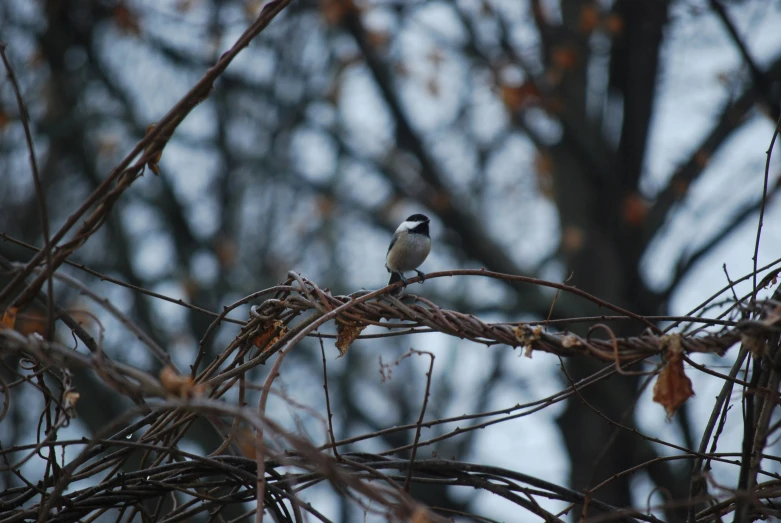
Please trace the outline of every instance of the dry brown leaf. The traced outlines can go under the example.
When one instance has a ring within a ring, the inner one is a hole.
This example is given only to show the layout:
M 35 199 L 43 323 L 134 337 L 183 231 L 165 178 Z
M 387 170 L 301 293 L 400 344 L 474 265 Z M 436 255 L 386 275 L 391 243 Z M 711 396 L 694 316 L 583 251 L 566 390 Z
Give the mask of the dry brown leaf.
M 428 523 L 432 521 L 428 511 L 425 507 L 417 506 L 415 510 L 409 519 L 410 523 Z
M 573 334 L 568 334 L 562 338 L 562 346 L 565 348 L 570 348 L 574 347 L 583 346 L 583 342 L 579 338 Z
M 547 96 L 544 100 L 544 107 L 547 112 L 555 115 L 558 114 L 562 114 L 566 111 L 567 107 L 566 99 L 562 96 Z M 562 78 L 562 74 L 557 74 L 555 69 L 552 69 L 545 73 L 546 77 L 554 85 L 558 85 Z
M 606 24 L 606 30 L 614 36 L 620 35 L 623 31 L 624 27 L 624 22 L 623 18 L 619 15 L 615 14 L 611 14 L 607 19 Z
M 248 459 L 255 460 L 257 455 L 256 441 L 254 432 L 247 429 L 241 429 L 235 433 L 235 441 L 241 453 Z
M 263 349 L 276 343 L 287 331 L 287 329 L 280 320 L 276 320 L 262 332 L 252 339 L 252 344 L 259 348 Z
M 574 68 L 578 65 L 579 59 L 578 53 L 576 49 L 569 45 L 561 45 L 554 48 L 551 55 L 551 61 L 556 67 L 562 70 L 569 70 Z
M 345 17 L 352 13 L 357 12 L 357 8 L 352 0 L 320 0 L 320 7 L 322 16 L 329 25 L 334 26 L 341 24 Z
M 115 6 L 113 14 L 114 20 L 118 27 L 124 32 L 128 34 L 136 35 L 140 34 L 141 30 L 139 20 L 137 14 L 130 9 L 124 2 L 121 2 Z
M 596 5 L 592 3 L 589 3 L 582 6 L 579 26 L 581 31 L 587 34 L 589 34 L 595 30 L 599 24 L 600 20 L 600 17 L 598 9 Z
M 569 225 L 564 228 L 562 233 L 561 246 L 562 250 L 567 253 L 573 253 L 579 251 L 584 246 L 585 240 L 585 233 L 582 228 L 573 225 Z
M 80 393 L 75 391 L 71 390 L 66 392 L 63 397 L 64 401 L 64 405 L 66 409 L 68 408 L 75 409 L 76 404 L 80 397 Z
M 547 152 L 542 152 L 538 151 L 535 157 L 535 166 L 537 171 L 549 176 L 553 175 L 554 165 L 553 159 L 551 154 Z
M 668 421 L 675 413 L 694 393 L 691 381 L 685 374 L 683 363 L 682 347 L 680 341 L 680 335 L 672 335 L 663 337 L 662 343 L 668 347 L 667 354 L 667 363 L 658 376 L 653 391 L 653 401 L 662 405 L 666 409 Z
M 366 36 L 368 42 L 373 48 L 378 49 L 383 49 L 387 47 L 391 39 L 390 33 L 383 31 L 367 31 Z
M 541 337 L 543 330 L 542 326 L 535 326 L 534 328 L 530 328 L 523 325 L 518 325 L 513 331 L 517 340 L 519 341 L 524 349 L 524 356 L 532 359 L 533 346 Z
M 220 235 L 215 243 L 214 250 L 221 268 L 226 268 L 232 266 L 235 262 L 238 256 L 238 250 L 235 242 L 231 239 Z
M 526 82 L 520 85 L 501 85 L 501 93 L 502 99 L 506 107 L 512 112 L 514 112 L 522 108 L 539 103 L 540 97 L 539 91 L 534 83 Z
M 623 213 L 624 220 L 629 226 L 634 227 L 642 225 L 646 218 L 649 206 L 647 202 L 637 193 L 631 193 L 624 198 L 622 211 Z
M 436 190 L 430 192 L 429 195 L 428 206 L 439 213 L 443 213 L 451 208 L 452 201 L 449 193 L 445 190 Z
M 183 13 L 190 11 L 193 7 L 195 3 L 195 0 L 177 0 L 175 4 L 175 8 L 178 12 Z
M 761 358 L 767 351 L 765 340 L 759 337 L 745 333 L 741 334 L 741 342 L 744 348 L 750 352 L 754 358 Z
M 67 392 L 64 395 L 64 402 L 66 403 L 66 407 L 68 403 L 69 404 L 73 406 L 76 404 L 80 397 L 80 393 L 72 390 Z
M 536 178 L 538 189 L 546 198 L 553 199 L 555 196 L 555 186 L 553 173 L 554 171 L 554 164 L 552 156 L 548 153 L 544 152 L 540 152 L 535 157 L 535 171 L 537 175 Z
M 163 387 L 168 393 L 181 399 L 186 399 L 190 397 L 197 397 L 202 395 L 205 391 L 205 385 L 201 384 L 195 385 L 192 377 L 177 374 L 175 370 L 170 366 L 165 366 L 160 372 L 159 378 Z
M 16 307 L 9 307 L 5 312 L 0 320 L 0 330 L 5 329 L 14 329 L 18 308 Z
M 200 284 L 195 278 L 188 274 L 185 274 L 181 279 L 180 284 L 181 284 L 185 294 L 190 301 L 194 301 L 197 295 L 200 290 Z
M 359 335 L 365 329 L 366 325 L 354 324 L 347 324 L 337 320 L 337 337 L 336 346 L 340 353 L 338 357 L 340 358 L 347 354 L 349 348 L 352 343 Z
M 18 315 L 15 328 L 19 332 L 25 335 L 36 333 L 43 336 L 46 331 L 47 326 L 47 322 L 45 313 L 36 311 L 34 312 L 28 312 Z M 73 310 L 70 315 L 81 324 L 85 324 L 93 318 L 79 310 Z M 89 318 L 84 322 L 83 318 Z
M 315 205 L 316 209 L 320 216 L 324 217 L 328 217 L 333 213 L 336 208 L 336 200 L 332 198 L 327 196 L 320 195 L 315 198 Z

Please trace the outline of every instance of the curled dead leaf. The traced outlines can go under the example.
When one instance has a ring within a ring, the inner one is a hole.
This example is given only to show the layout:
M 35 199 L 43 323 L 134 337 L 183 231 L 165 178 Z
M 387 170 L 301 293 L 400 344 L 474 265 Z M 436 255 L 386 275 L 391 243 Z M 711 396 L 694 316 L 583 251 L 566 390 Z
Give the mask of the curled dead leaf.
M 264 331 L 253 338 L 251 343 L 262 350 L 272 345 L 278 341 L 287 331 L 287 329 L 281 321 L 277 320 L 268 325 Z
M 216 255 L 219 263 L 222 268 L 227 268 L 232 266 L 236 261 L 238 257 L 238 248 L 235 242 L 231 239 L 224 236 L 218 236 L 214 244 L 214 252 Z
M 76 402 L 80 399 L 80 393 L 72 390 L 64 393 L 64 402 L 66 406 L 75 406 Z
M 47 326 L 47 318 L 44 312 L 36 311 L 31 311 L 24 314 L 19 314 L 16 319 L 15 330 L 25 335 L 36 333 L 42 336 L 45 334 Z M 71 316 L 82 325 L 87 324 L 93 321 L 93 317 L 86 314 L 84 310 L 76 309 L 68 309 Z
M 658 375 L 653 391 L 653 401 L 662 405 L 665 409 L 668 421 L 675 413 L 694 393 L 691 381 L 684 372 L 681 340 L 679 334 L 662 337 L 662 345 L 667 347 L 667 363 Z
M 183 13 L 190 11 L 193 7 L 195 0 L 177 0 L 175 4 L 175 8 L 178 12 Z M 249 4 L 253 4 L 250 1 Z
M 607 19 L 605 25 L 608 32 L 614 36 L 618 36 L 622 34 L 625 26 L 623 18 L 619 15 L 615 14 L 611 14 Z
M 541 194 L 548 199 L 553 199 L 555 195 L 554 164 L 553 157 L 549 153 L 541 152 L 535 156 L 535 169 L 537 186 Z
M 68 410 L 71 416 L 75 418 L 76 414 L 75 407 L 80 397 L 80 393 L 72 390 L 68 390 L 63 396 L 63 404 L 65 409 Z
M 586 34 L 589 34 L 597 28 L 600 22 L 600 15 L 597 6 L 591 3 L 587 3 L 581 7 L 581 11 L 579 27 L 582 32 Z
M 767 351 L 766 339 L 747 333 L 741 333 L 741 342 L 744 348 L 750 352 L 754 358 L 761 358 Z
M 553 48 L 551 55 L 551 61 L 559 70 L 570 70 L 575 68 L 579 64 L 580 58 L 578 51 L 574 46 L 563 44 Z
M 114 21 L 121 31 L 127 34 L 136 36 L 141 33 L 141 28 L 138 14 L 134 11 L 124 2 L 119 2 L 114 9 L 113 15 Z
M 340 25 L 347 16 L 358 12 L 358 9 L 352 0 L 320 0 L 320 7 L 321 13 L 327 24 L 333 26 Z
M 340 353 L 338 357 L 341 357 L 347 354 L 349 348 L 352 343 L 359 335 L 365 329 L 366 325 L 364 325 L 353 323 L 348 324 L 341 321 L 337 321 L 337 337 L 336 346 Z
M 574 253 L 580 251 L 585 245 L 586 234 L 583 229 L 575 225 L 566 225 L 562 233 L 561 244 L 562 250 L 567 253 Z
M 0 319 L 0 330 L 5 329 L 14 329 L 14 325 L 15 326 L 18 309 L 17 307 L 9 307 L 4 313 Z
M 517 340 L 519 341 L 524 349 L 524 356 L 532 359 L 533 346 L 541 337 L 543 330 L 541 326 L 535 326 L 534 328 L 530 328 L 523 325 L 518 325 L 513 331 Z
M 428 523 L 433 521 L 427 509 L 421 506 L 416 506 L 415 510 L 409 519 L 410 523 Z
M 257 455 L 257 451 L 256 440 L 254 432 L 244 428 L 234 433 L 234 437 L 237 445 L 241 453 L 248 459 L 255 460 Z
M 206 389 L 204 384 L 195 384 L 192 377 L 180 375 L 170 366 L 165 366 L 160 372 L 159 378 L 163 387 L 168 393 L 181 399 L 186 399 L 192 397 L 202 396 Z
M 377 49 L 383 49 L 387 47 L 391 39 L 390 33 L 383 31 L 367 31 L 366 37 L 369 44 L 373 47 Z
M 625 196 L 622 208 L 622 212 L 624 220 L 629 226 L 636 227 L 642 225 L 647 215 L 649 207 L 648 203 L 637 193 L 632 193 Z
M 521 85 L 501 85 L 501 94 L 502 100 L 511 113 L 528 106 L 538 104 L 540 100 L 540 94 L 535 84 L 531 82 L 526 82 Z
M 429 195 L 428 206 L 435 210 L 439 213 L 443 213 L 448 210 L 452 208 L 452 199 L 447 191 L 438 190 L 436 191 L 432 191 Z

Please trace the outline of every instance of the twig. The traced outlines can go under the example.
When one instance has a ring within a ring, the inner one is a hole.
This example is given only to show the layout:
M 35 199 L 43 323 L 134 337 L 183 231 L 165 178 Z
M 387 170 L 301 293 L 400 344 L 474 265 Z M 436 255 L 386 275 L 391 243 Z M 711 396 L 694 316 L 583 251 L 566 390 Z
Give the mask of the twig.
M 734 286 L 736 285 L 732 281 L 729 275 L 727 268 L 726 263 L 722 264 L 723 271 L 727 280 L 734 299 L 735 301 L 735 305 L 740 308 L 742 316 L 745 318 L 747 317 L 747 312 L 743 306 L 737 295 Z
M 767 75 L 761 71 L 759 67 L 749 52 L 748 48 L 738 32 L 726 9 L 719 0 L 710 0 L 710 4 L 712 8 L 717 14 L 728 31 L 750 71 L 753 83 L 755 87 L 761 94 L 773 112 L 778 112 L 778 101 L 771 91 Z
M 167 140 L 182 121 L 210 92 L 215 81 L 242 50 L 289 4 L 292 0 L 274 0 L 264 6 L 256 19 L 237 40 L 233 47 L 221 56 L 219 60 L 171 110 L 167 113 L 117 166 L 100 185 L 65 222 L 62 227 L 50 238 L 50 245 L 57 245 L 84 214 L 94 205 L 102 200 L 105 205 L 99 205 L 86 220 L 66 249 L 54 254 L 49 270 L 54 271 L 67 257 L 76 248 L 83 243 L 100 228 L 105 217 L 121 194 L 138 176 L 149 160 L 153 158 L 165 144 L 160 143 L 160 139 Z M 12 279 L 0 293 L 0 302 L 8 299 L 17 286 L 41 261 L 44 255 L 40 252 Z M 16 303 L 24 303 L 37 293 L 41 281 L 35 281 L 17 298 Z M 141 158 L 131 166 L 131 162 L 140 154 Z M 118 182 L 112 190 L 113 182 Z
M 781 128 L 781 114 L 778 119 L 768 148 L 766 152 L 766 161 L 763 182 L 763 190 L 757 229 L 756 239 L 753 257 L 753 267 L 754 271 L 753 282 L 753 291 L 751 301 L 752 306 L 755 302 L 757 293 L 757 275 L 758 254 L 763 223 L 768 186 L 770 163 L 775 142 Z
M 726 420 L 728 405 L 727 401 L 731 395 L 733 387 L 733 380 L 725 380 L 721 390 L 717 397 L 707 424 L 703 432 L 698 451 L 700 453 L 704 453 L 707 449 L 707 445 L 717 420 L 720 419 L 720 429 Z M 690 497 L 695 498 L 703 488 L 704 484 L 700 475 L 703 463 L 703 457 L 697 456 L 694 462 L 692 470 L 692 476 L 690 486 Z M 741 350 L 737 357 L 729 374 L 729 377 L 734 379 L 739 371 L 747 354 L 747 350 Z M 688 523 L 695 523 L 695 506 L 693 503 L 688 510 Z M 713 442 L 710 453 L 715 451 L 718 438 L 721 430 L 719 430 Z
M 322 336 L 319 340 L 320 344 L 323 368 L 323 386 L 325 395 L 327 412 L 328 428 L 330 439 L 331 447 L 335 458 L 338 460 L 340 459 L 334 433 L 333 424 L 332 420 L 333 416 L 331 409 L 329 392 L 328 388 L 327 369 L 323 340 Z
M 423 402 L 416 426 L 416 430 L 410 457 L 410 463 L 406 479 L 404 485 L 404 491 L 408 493 L 412 476 L 415 459 L 420 438 L 422 425 L 429 398 L 435 357 L 433 353 L 426 351 L 421 351 L 410 349 L 409 354 L 428 355 L 430 358 L 429 370 L 426 374 L 426 384 Z
M 29 154 L 29 159 L 35 190 L 44 242 L 43 252 L 45 253 L 47 265 L 46 271 L 47 279 L 47 318 L 46 339 L 53 340 L 55 323 L 54 312 L 54 297 L 52 277 L 53 270 L 49 224 L 45 193 L 38 169 L 33 139 L 29 124 L 29 117 L 15 73 L 6 54 L 6 44 L 0 40 L 0 54 L 16 97 Z
M 77 263 L 66 259 L 63 263 L 93 276 L 99 279 L 131 290 L 150 297 L 172 303 L 212 317 L 219 317 L 218 313 L 206 309 L 190 303 L 178 298 L 174 298 L 128 283 L 95 270 L 83 264 Z M 6 233 L 0 231 L 0 239 L 36 252 L 40 251 L 41 249 L 15 238 L 10 236 Z M 246 321 L 224 317 L 223 321 L 241 325 L 245 325 Z

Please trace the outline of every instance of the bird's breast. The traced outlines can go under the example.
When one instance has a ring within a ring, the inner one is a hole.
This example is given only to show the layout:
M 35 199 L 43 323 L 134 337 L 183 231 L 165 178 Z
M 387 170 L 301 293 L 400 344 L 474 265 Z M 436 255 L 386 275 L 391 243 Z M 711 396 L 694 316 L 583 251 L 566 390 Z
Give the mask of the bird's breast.
M 396 244 L 388 253 L 386 260 L 386 264 L 391 270 L 400 271 L 411 271 L 415 269 L 424 262 L 430 251 L 431 245 L 431 241 L 430 237 L 424 235 L 404 233 L 397 239 Z

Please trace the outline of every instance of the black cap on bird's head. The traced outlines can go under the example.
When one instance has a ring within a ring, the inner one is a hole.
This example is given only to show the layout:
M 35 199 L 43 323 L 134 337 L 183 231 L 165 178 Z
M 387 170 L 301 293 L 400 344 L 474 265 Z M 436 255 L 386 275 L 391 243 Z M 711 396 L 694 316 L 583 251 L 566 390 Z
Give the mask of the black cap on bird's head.
M 413 214 L 406 219 L 404 223 L 407 229 L 412 233 L 422 234 L 428 236 L 429 234 L 429 223 L 430 221 L 428 217 L 422 214 Z

